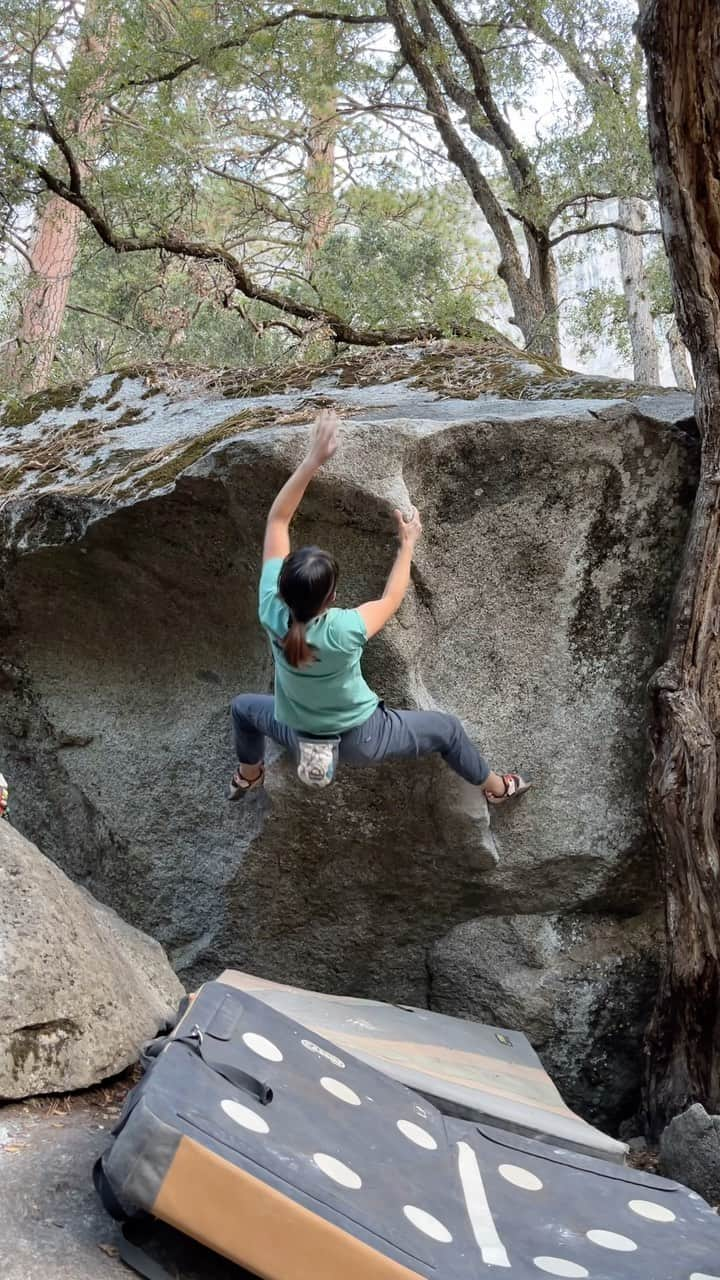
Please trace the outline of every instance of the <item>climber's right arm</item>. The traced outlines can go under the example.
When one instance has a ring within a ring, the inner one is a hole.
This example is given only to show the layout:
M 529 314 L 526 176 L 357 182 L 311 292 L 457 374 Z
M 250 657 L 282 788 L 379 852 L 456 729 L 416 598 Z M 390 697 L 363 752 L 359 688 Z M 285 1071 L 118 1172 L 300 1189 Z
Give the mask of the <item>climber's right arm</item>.
M 263 552 L 263 563 L 273 559 L 285 559 L 290 551 L 290 525 L 309 484 L 322 465 L 332 457 L 338 446 L 338 417 L 332 410 L 322 410 L 315 422 L 307 455 L 287 481 L 275 498 L 267 518 Z
M 416 544 L 422 533 L 421 519 L 417 509 L 412 508 L 410 516 L 406 518 L 399 510 L 395 512 L 400 543 L 396 559 L 387 581 L 385 589 L 381 598 L 361 605 L 358 610 L 365 624 L 368 639 L 380 632 L 397 611 L 408 590 L 412 560 Z

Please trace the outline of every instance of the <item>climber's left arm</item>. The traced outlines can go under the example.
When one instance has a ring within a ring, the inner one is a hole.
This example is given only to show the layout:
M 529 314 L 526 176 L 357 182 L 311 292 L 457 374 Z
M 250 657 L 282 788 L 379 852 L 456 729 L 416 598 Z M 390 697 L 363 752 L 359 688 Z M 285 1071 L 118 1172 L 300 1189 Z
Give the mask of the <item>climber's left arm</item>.
M 332 457 L 337 449 L 339 420 L 335 412 L 331 410 L 322 410 L 315 422 L 312 432 L 308 453 L 277 495 L 270 510 L 266 525 L 263 553 L 263 563 L 271 559 L 284 558 L 290 553 L 290 525 L 310 482 L 324 463 Z

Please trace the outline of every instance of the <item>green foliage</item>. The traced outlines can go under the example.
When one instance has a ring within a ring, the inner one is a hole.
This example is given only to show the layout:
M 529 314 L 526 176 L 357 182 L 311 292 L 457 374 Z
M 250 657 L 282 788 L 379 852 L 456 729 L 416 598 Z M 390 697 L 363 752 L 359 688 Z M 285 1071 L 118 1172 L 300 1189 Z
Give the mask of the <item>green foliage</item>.
M 411 70 L 399 64 L 391 29 L 282 18 L 290 6 L 282 0 L 87 0 L 80 8 L 57 0 L 0 0 L 0 30 L 7 32 L 0 120 L 0 228 L 12 273 L 0 281 L 0 306 L 9 311 L 17 292 L 12 248 L 46 189 L 40 165 L 65 183 L 70 175 L 66 154 L 52 135 L 58 131 L 79 163 L 83 191 L 117 233 L 127 237 L 172 235 L 231 251 L 256 284 L 364 327 L 431 323 L 448 331 L 494 313 L 505 297 L 492 263 L 472 233 L 468 190 L 448 186 L 449 165 Z M 453 119 L 502 197 L 522 214 L 544 225 L 561 204 L 560 229 L 593 220 L 583 192 L 627 193 L 648 188 L 649 164 L 642 107 L 642 68 L 632 30 L 636 10 L 629 0 L 466 0 L 462 13 L 484 53 L 498 108 L 528 138 L 527 120 L 538 117 L 527 151 L 536 181 L 513 193 L 499 153 L 474 137 L 453 105 Z M 59 381 L 146 358 L 233 365 L 283 359 L 302 339 L 285 326 L 293 317 L 241 296 L 225 267 L 152 252 L 116 255 L 86 226 L 81 243 L 54 374 Z M 614 300 L 597 296 L 587 304 L 592 324 L 607 328 L 621 344 L 622 317 Z M 472 92 L 468 70 L 439 18 L 440 43 L 430 57 L 445 62 Z M 358 17 L 381 9 L 373 0 L 337 0 L 332 9 Z M 329 222 L 318 250 L 309 256 L 307 246 L 319 214 Z M 313 174 L 310 156 L 318 136 L 330 149 Z M 655 270 L 658 296 L 666 286 L 660 261 Z
M 341 226 L 328 238 L 316 262 L 312 280 L 327 308 L 369 327 L 390 327 L 432 322 L 452 333 L 454 326 L 469 327 L 492 307 L 499 293 L 493 264 L 468 232 L 469 211 L 467 198 L 461 189 L 425 199 L 418 194 L 408 213 L 389 192 L 356 192 L 355 201 L 362 212 L 353 225 Z
M 585 359 L 590 359 L 597 350 L 599 343 L 614 349 L 625 360 L 629 361 L 632 355 L 625 300 L 623 293 L 606 285 L 585 290 L 575 301 L 568 315 L 567 328 L 576 341 L 579 354 Z
M 81 261 L 74 277 L 57 359 L 56 380 L 79 380 L 134 364 L 168 362 L 206 367 L 244 367 L 256 363 L 271 363 L 280 357 L 286 344 L 279 329 L 257 330 L 274 315 L 269 308 L 256 304 L 247 308 L 247 321 L 222 304 L 227 282 L 208 266 L 153 254 L 120 256 L 107 249 L 101 249 L 87 232 L 81 248 Z
M 568 312 L 567 329 L 576 341 L 578 350 L 583 358 L 592 358 L 600 342 L 616 350 L 623 359 L 631 361 L 632 355 L 624 293 L 608 285 L 585 290 L 574 302 Z M 663 249 L 658 246 L 646 258 L 645 267 L 650 306 L 658 339 L 664 336 L 673 308 L 667 259 Z
M 674 309 L 668 261 L 664 249 L 658 245 L 647 257 L 646 269 L 651 309 L 654 317 L 663 318 L 672 314 Z
M 100 248 L 90 232 L 85 233 L 73 282 L 57 360 L 56 380 L 77 380 L 130 364 L 165 361 L 215 367 L 242 367 L 294 359 L 300 339 L 273 324 L 278 315 L 260 303 L 245 303 L 242 317 L 225 306 L 230 285 L 221 269 L 156 254 L 120 256 Z M 493 265 L 465 230 L 469 216 L 463 190 L 430 197 L 399 198 L 396 193 L 373 188 L 354 193 L 352 219 L 330 235 L 316 261 L 311 282 L 324 307 L 362 326 L 432 323 L 451 332 L 458 325 L 465 327 L 491 313 L 498 291 Z

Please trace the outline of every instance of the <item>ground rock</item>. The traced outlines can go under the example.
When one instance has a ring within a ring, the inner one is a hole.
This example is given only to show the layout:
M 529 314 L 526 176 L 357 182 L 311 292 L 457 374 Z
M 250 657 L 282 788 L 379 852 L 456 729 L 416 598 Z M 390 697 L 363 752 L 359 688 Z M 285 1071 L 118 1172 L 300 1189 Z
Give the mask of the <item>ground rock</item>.
M 104 1089 L 76 1095 L 67 1106 L 56 1109 L 46 1099 L 8 1105 L 2 1109 L 0 1124 L 0 1249 L 2 1280 L 131 1280 L 134 1275 L 119 1258 L 120 1227 L 108 1214 L 94 1188 L 91 1173 L 95 1161 L 107 1150 L 110 1131 L 120 1118 L 117 1097 L 124 1087 L 118 1084 L 114 1090 Z M 149 1239 L 143 1238 L 143 1250 L 174 1280 L 252 1280 L 248 1273 L 185 1236 L 157 1222 Z
M 660 1171 L 667 1176 L 683 1183 L 699 1194 L 712 1205 L 720 1205 L 720 1115 L 709 1115 L 701 1104 L 697 1103 L 671 1121 L 662 1134 L 660 1142 Z
M 148 371 L 93 382 L 35 420 L 17 413 L 2 435 L 12 469 L 5 482 L 0 643 L 0 764 L 12 782 L 15 821 L 76 880 L 165 945 L 178 972 L 193 982 L 229 966 L 320 989 L 424 1005 L 429 997 L 427 949 L 463 921 L 530 914 L 553 922 L 582 913 L 599 921 L 595 950 L 612 966 L 623 932 L 658 900 L 644 803 L 647 681 L 660 656 L 667 607 L 686 531 L 697 467 L 688 396 L 637 397 L 637 389 L 549 371 L 506 347 L 492 356 L 448 346 L 362 358 L 258 386 L 227 378 L 210 387 Z M 302 790 L 289 763 L 272 759 L 265 790 L 232 807 L 223 798 L 232 763 L 228 703 L 242 689 L 269 690 L 272 664 L 254 613 L 263 522 L 274 493 L 298 458 L 316 407 L 332 402 L 345 414 L 340 451 L 308 492 L 294 535 L 333 548 L 341 564 L 340 605 L 377 595 L 394 555 L 391 507 L 417 502 L 425 521 L 410 593 L 397 618 L 367 649 L 366 675 L 389 704 L 442 707 L 460 715 L 495 767 L 519 767 L 536 783 L 526 799 L 489 816 L 478 795 L 460 796 L 456 780 L 435 760 L 341 775 L 341 783 L 318 797 Z M 591 1022 L 572 1042 L 589 1062 L 597 1050 L 612 1064 L 611 1035 Z M 629 999 L 637 1044 L 646 980 L 643 970 Z M 529 991 L 514 1020 L 526 1030 L 534 1018 Z M 483 1002 L 489 1021 L 507 1021 L 500 998 Z M 571 957 L 559 970 L 571 1001 L 575 972 Z M 542 1043 L 551 1047 L 563 1030 L 547 1022 Z M 483 985 L 479 936 L 473 996 Z M 468 994 L 457 967 L 458 1001 Z
M 67 878 L 61 870 L 4 820 L 0 828 L 0 1100 L 20 1098 L 35 1094 L 75 1090 L 100 1081 L 124 1069 L 137 1058 L 140 1042 L 152 1037 L 173 1012 L 183 992 L 159 944 L 137 931 Z

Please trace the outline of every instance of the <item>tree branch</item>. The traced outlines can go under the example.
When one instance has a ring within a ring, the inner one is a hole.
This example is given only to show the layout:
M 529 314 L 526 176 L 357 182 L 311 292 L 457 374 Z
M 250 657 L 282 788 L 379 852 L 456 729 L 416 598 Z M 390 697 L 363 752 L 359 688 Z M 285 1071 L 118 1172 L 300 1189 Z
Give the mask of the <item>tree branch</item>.
M 358 330 L 334 313 L 263 286 L 249 276 L 242 262 L 222 246 L 188 239 L 176 233 L 160 233 L 144 237 L 123 235 L 115 230 L 101 211 L 80 189 L 74 189 L 40 163 L 35 170 L 49 190 L 81 210 L 104 244 L 118 253 L 161 251 L 177 256 L 208 262 L 217 262 L 225 266 L 233 279 L 236 289 L 245 296 L 296 318 L 324 325 L 341 341 L 353 345 L 374 347 L 447 337 L 446 331 L 434 326 L 419 326 L 413 329 L 381 330 Z
M 104 320 L 117 327 L 122 328 L 140 335 L 147 339 L 148 332 L 112 316 L 75 304 L 67 303 L 65 309 Z
M 465 179 L 476 202 L 485 216 L 498 244 L 501 255 L 500 275 L 506 282 L 510 276 L 526 286 L 522 261 L 507 215 L 475 158 L 452 123 L 446 103 L 436 79 L 424 56 L 424 47 L 408 19 L 402 0 L 386 0 L 388 13 L 393 22 L 403 55 L 411 68 L 425 97 L 427 106 L 434 118 L 437 130 L 444 144 L 448 157 Z
M 297 18 L 325 21 L 336 21 L 351 25 L 387 25 L 387 15 L 356 15 L 340 13 L 330 10 L 318 10 L 294 7 L 283 13 L 251 25 L 239 36 L 229 37 L 204 51 L 202 55 L 189 58 L 166 71 L 153 76 L 135 79 L 131 78 L 111 87 L 113 93 L 128 88 L 142 88 L 172 81 L 205 62 L 207 58 L 221 52 L 242 48 L 256 35 L 279 27 L 287 21 Z
M 592 202 L 603 202 L 613 199 L 617 199 L 620 194 L 616 191 L 604 192 L 581 192 L 560 202 L 555 206 L 550 215 L 550 226 L 564 212 L 576 204 Z M 649 204 L 656 202 L 656 194 L 653 190 L 644 192 L 622 192 L 623 197 L 637 199 Z
M 442 17 L 469 69 L 477 98 L 497 139 L 497 144 L 505 156 L 510 179 L 517 175 L 521 178 L 520 186 L 514 181 L 517 190 L 537 197 L 541 194 L 535 170 L 525 148 L 498 106 L 493 93 L 482 50 L 469 33 L 468 26 L 448 0 L 432 0 L 434 7 Z M 418 4 L 423 5 L 426 0 L 418 0 Z
M 27 263 L 31 271 L 35 269 L 29 249 L 8 227 L 3 227 L 3 234 L 8 243 Z
M 260 337 L 266 329 L 275 328 L 281 328 L 289 332 L 293 336 L 301 340 L 305 335 L 304 330 L 299 326 L 293 324 L 286 319 L 279 319 L 264 321 L 258 321 L 248 314 L 246 308 L 240 304 L 232 303 L 226 294 L 221 305 L 225 310 L 232 311 L 239 315 L 242 320 Z
M 617 93 L 611 81 L 584 59 L 578 47 L 574 42 L 555 31 L 544 15 L 544 7 L 533 1 L 529 3 L 521 3 L 518 7 L 517 12 L 527 28 L 531 32 L 544 44 L 558 53 L 570 71 L 584 88 L 590 93 L 595 89 L 604 93 L 611 92 L 617 97 Z
M 503 145 L 497 133 L 489 123 L 477 97 L 452 71 L 449 60 L 445 55 L 440 34 L 433 20 L 425 0 L 414 0 L 414 7 L 422 33 L 426 41 L 433 44 L 438 55 L 434 60 L 434 69 L 447 95 L 465 114 L 468 127 L 481 142 L 499 151 L 508 170 L 513 187 L 519 192 L 523 187 L 523 177 L 512 156 Z
M 588 234 L 597 231 L 613 229 L 634 236 L 661 236 L 662 232 L 658 229 L 652 228 L 633 228 L 617 221 L 610 221 L 606 222 L 599 222 L 568 229 L 556 236 L 550 239 L 550 246 L 554 247 L 568 238 Z
M 36 126 L 38 132 L 43 132 L 54 141 L 63 156 L 67 165 L 70 177 L 69 191 L 77 195 L 81 190 L 81 170 L 78 162 L 67 140 L 57 127 L 53 119 L 42 100 L 37 94 L 33 87 L 32 92 L 33 99 L 41 112 L 44 122 L 42 129 Z M 40 165 L 36 170 L 40 175 Z

